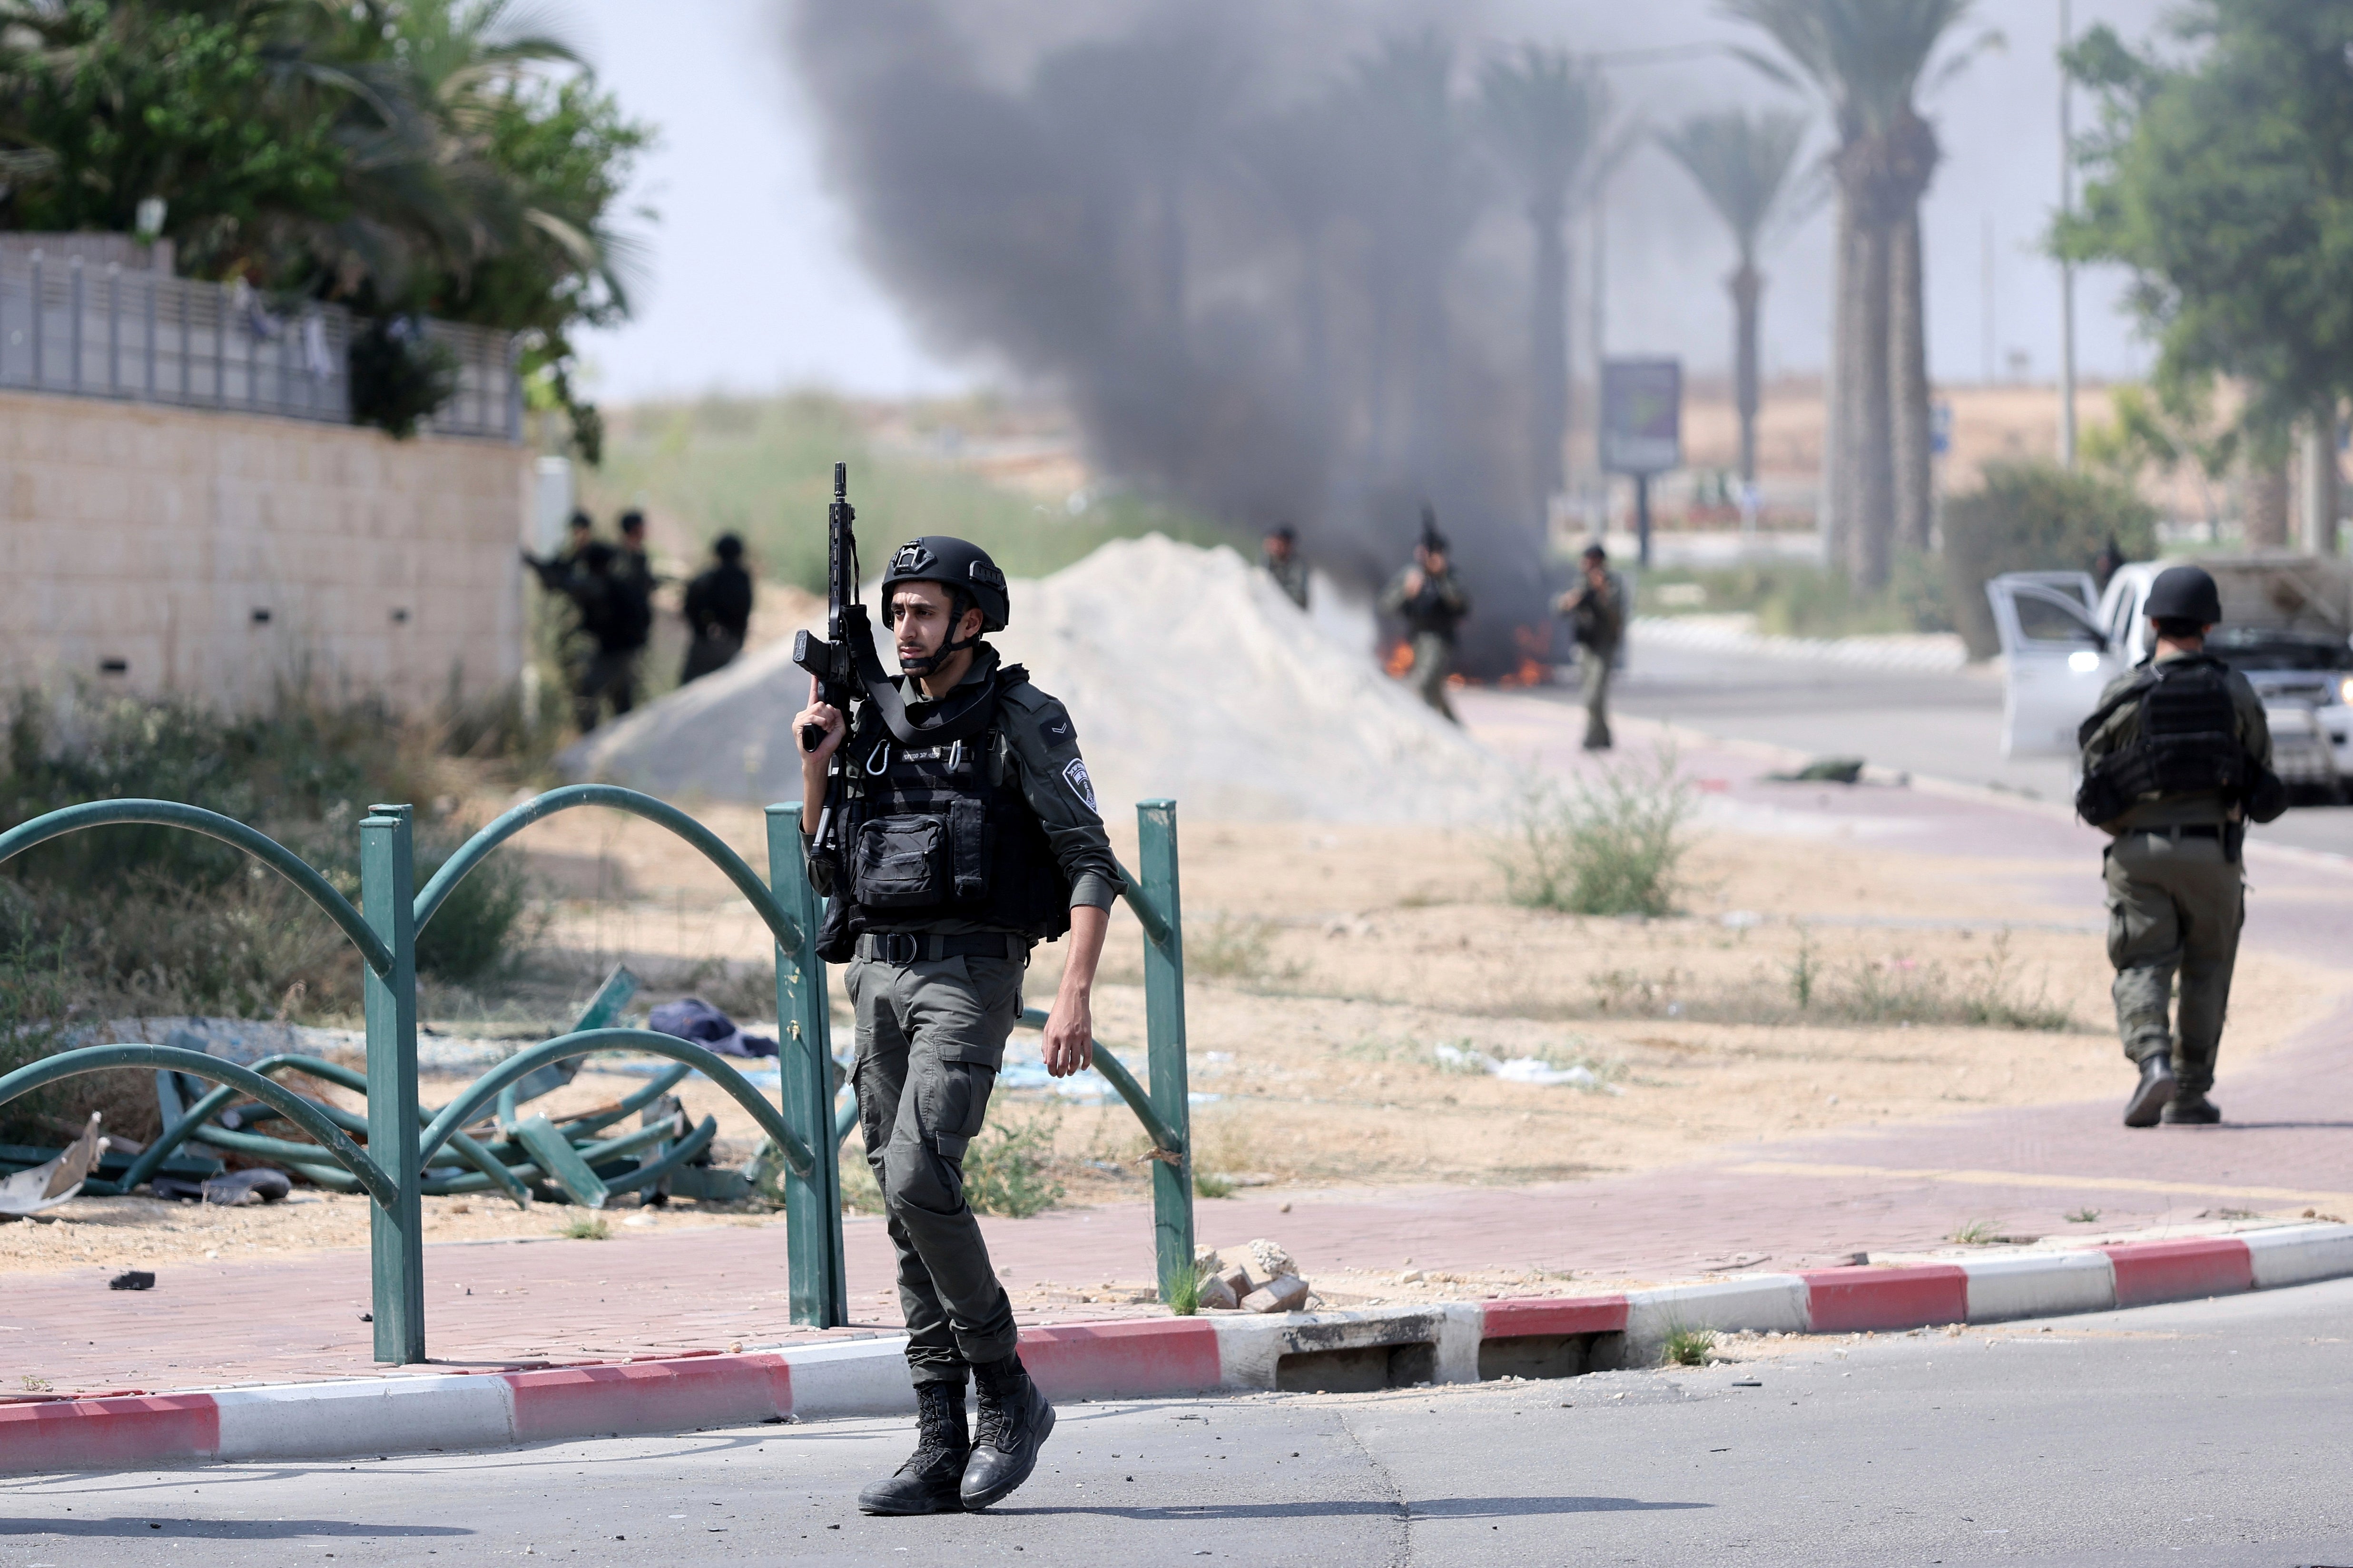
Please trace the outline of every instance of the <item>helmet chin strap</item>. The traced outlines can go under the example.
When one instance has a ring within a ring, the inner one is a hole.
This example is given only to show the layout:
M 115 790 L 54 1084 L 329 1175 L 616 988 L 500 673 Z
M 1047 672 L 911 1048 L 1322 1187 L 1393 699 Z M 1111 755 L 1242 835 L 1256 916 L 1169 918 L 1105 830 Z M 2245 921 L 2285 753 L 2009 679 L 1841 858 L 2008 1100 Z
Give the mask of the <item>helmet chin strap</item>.
M 973 637 L 961 640 L 945 639 L 940 648 L 929 655 L 911 658 L 902 654 L 901 659 L 902 673 L 911 678 L 922 678 L 934 672 L 944 662 L 957 653 L 978 647 L 985 634 L 976 633 Z M 954 624 L 959 624 L 972 606 L 966 595 L 960 590 L 954 590 Z

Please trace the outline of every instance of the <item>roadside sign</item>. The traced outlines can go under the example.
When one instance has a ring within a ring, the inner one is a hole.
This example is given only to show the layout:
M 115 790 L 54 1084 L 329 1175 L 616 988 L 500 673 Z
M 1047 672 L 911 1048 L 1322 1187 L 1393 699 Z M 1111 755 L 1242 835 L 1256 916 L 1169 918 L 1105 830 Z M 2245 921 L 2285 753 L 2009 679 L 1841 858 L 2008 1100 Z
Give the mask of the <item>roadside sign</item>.
M 1937 456 L 1947 455 L 1950 451 L 1954 416 L 1953 405 L 1949 402 L 1936 402 L 1930 409 L 1931 454 Z
M 530 546 L 533 553 L 543 557 L 553 556 L 563 545 L 569 517 L 575 507 L 574 471 L 569 458 L 562 456 L 542 456 L 536 459 L 533 492 Z
M 1609 472 L 1648 477 L 1681 467 L 1680 420 L 1681 387 L 1680 361 L 1670 358 L 1606 359 L 1601 369 L 1602 466 Z

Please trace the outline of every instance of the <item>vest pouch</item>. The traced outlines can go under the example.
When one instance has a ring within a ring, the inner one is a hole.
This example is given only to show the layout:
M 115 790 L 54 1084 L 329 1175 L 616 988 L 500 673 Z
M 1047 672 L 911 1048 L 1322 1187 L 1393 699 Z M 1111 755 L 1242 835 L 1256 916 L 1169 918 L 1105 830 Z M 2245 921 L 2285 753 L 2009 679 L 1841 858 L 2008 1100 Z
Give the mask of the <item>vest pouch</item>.
M 2288 795 L 2284 781 L 2267 766 L 2257 769 L 2244 791 L 2243 808 L 2246 817 L 2259 824 L 2266 824 L 2274 820 L 2284 812 L 2289 803 Z
M 2153 736 L 2147 742 L 2156 789 L 2165 795 L 2216 792 L 2235 795 L 2247 785 L 2244 751 L 2234 731 Z
M 2077 816 L 2088 825 L 2098 826 L 2122 816 L 2133 804 L 2133 796 L 2121 788 L 2114 771 L 2105 766 L 2106 759 L 2082 776 L 2074 801 Z
M 852 867 L 852 890 L 858 904 L 871 910 L 933 908 L 945 900 L 948 886 L 949 843 L 944 823 L 934 816 L 895 815 L 863 821 L 859 825 Z
M 964 795 L 949 803 L 949 826 L 952 844 L 955 899 L 962 903 L 982 900 L 987 896 L 987 831 L 984 804 L 977 798 Z

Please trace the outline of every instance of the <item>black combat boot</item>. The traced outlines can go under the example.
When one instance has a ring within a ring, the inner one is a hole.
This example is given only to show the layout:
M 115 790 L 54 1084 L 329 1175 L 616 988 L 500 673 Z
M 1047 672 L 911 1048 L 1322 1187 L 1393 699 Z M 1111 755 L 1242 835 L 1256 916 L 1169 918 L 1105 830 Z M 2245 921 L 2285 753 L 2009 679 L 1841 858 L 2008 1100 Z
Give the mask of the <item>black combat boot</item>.
M 2189 1091 L 2179 1094 L 2163 1108 L 2161 1120 L 2167 1125 L 2216 1125 L 2223 1119 L 2221 1110 L 2202 1091 Z
M 2159 1051 L 2143 1058 L 2139 1063 L 2141 1079 L 2125 1110 L 2124 1124 L 2129 1128 L 2146 1128 L 2155 1126 L 2174 1100 L 2178 1084 L 2169 1064 L 2168 1052 Z
M 1056 1422 L 1050 1404 L 1029 1376 L 1017 1353 L 996 1363 L 976 1365 L 978 1415 L 975 1438 L 960 1485 L 963 1508 L 975 1511 L 990 1507 L 1020 1486 L 1031 1474 L 1043 1444 Z
M 860 1495 L 859 1507 L 869 1514 L 913 1515 L 960 1510 L 959 1487 L 970 1450 L 963 1383 L 918 1384 L 918 1445 L 910 1458 L 890 1478 L 869 1485 Z

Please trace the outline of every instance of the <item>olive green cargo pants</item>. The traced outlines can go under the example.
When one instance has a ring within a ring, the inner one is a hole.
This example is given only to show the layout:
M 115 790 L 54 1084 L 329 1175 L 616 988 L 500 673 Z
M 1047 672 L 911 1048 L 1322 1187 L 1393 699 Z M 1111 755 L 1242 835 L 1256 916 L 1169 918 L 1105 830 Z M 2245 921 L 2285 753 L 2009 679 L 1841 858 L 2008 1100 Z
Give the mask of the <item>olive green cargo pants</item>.
M 1416 635 L 1412 640 L 1413 660 L 1410 683 L 1422 700 L 1450 721 L 1459 722 L 1447 696 L 1447 679 L 1451 671 L 1453 646 L 1448 639 L 1430 631 Z
M 995 1275 L 976 1217 L 965 1199 L 962 1162 L 969 1141 L 980 1131 L 1008 1036 L 1019 1016 L 1023 963 L 1004 957 L 958 956 L 899 964 L 861 958 L 848 965 L 844 979 L 855 1017 L 854 1083 L 867 1158 L 886 1203 L 888 1233 L 896 1250 L 901 1305 L 911 1338 L 907 1354 L 913 1383 L 963 1383 L 967 1365 L 1001 1360 L 1017 1349 L 1017 1330 L 1008 1297 Z
M 1608 693 L 1610 677 L 1611 653 L 1588 645 L 1580 647 L 1579 658 L 1582 700 L 1587 717 L 1583 748 L 1589 750 L 1609 749 L 1613 742 L 1608 717 Z
M 2169 838 L 2148 833 L 2126 833 L 2109 846 L 2105 858 L 2109 957 L 2117 973 L 2112 991 L 2125 1054 L 2135 1063 L 2166 1051 L 2182 1093 L 2204 1093 L 2211 1087 L 2243 913 L 2242 867 L 2227 859 L 2221 841 L 2209 837 Z M 2180 980 L 2178 1011 L 2170 1007 L 2177 972 Z M 2176 1011 L 2178 1027 L 2169 1027 L 2168 1011 Z

